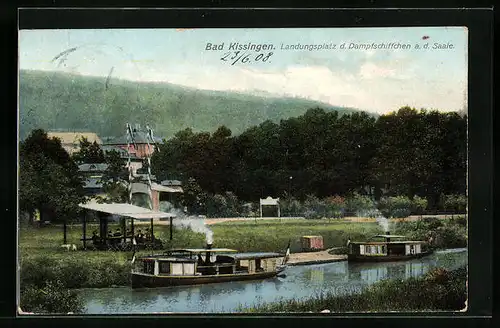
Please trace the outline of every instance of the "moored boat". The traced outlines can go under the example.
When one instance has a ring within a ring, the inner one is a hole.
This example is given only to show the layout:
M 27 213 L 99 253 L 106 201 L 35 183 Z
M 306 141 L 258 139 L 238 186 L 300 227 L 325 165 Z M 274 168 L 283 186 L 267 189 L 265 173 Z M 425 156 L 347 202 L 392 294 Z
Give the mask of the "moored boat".
M 161 254 L 140 257 L 135 262 L 135 266 L 132 272 L 132 288 L 145 288 L 164 287 L 182 285 L 190 285 L 247 280 L 257 280 L 275 277 L 284 270 L 287 258 L 286 254 L 265 252 L 259 253 L 239 253 L 235 250 L 226 248 L 213 248 L 209 244 L 206 248 L 194 249 L 181 249 L 169 250 Z
M 419 258 L 432 254 L 433 250 L 428 247 L 428 243 L 423 241 L 400 240 L 394 241 L 391 239 L 402 239 L 406 236 L 394 235 L 387 234 L 374 236 L 371 240 L 363 242 L 348 242 L 348 262 L 371 262 L 398 261 Z

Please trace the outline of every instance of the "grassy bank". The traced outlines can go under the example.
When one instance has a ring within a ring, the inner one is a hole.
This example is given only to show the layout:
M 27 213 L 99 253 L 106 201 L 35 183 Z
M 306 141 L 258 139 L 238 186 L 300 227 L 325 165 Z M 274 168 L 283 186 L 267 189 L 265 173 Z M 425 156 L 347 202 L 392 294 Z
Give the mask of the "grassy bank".
M 453 271 L 448 271 L 438 268 L 431 271 L 422 277 L 403 280 L 387 280 L 376 283 L 358 294 L 343 296 L 335 296 L 327 293 L 308 300 L 284 300 L 272 303 L 257 304 L 250 308 L 240 307 L 239 312 L 250 313 L 302 312 L 320 312 L 327 309 L 333 312 L 378 312 L 401 311 L 458 311 L 464 309 L 467 296 L 466 286 L 467 274 L 466 268 L 463 267 Z
M 36 229 L 28 227 L 20 228 L 19 245 L 21 272 L 20 276 L 21 284 L 22 303 L 29 307 L 23 311 L 31 311 L 30 307 L 41 310 L 35 306 L 45 302 L 47 311 L 62 301 L 61 309 L 72 309 L 76 313 L 79 307 L 77 297 L 69 291 L 74 288 L 96 288 L 129 285 L 132 252 L 86 251 L 69 252 L 59 246 L 63 243 L 63 226 L 53 226 Z M 344 252 L 347 239 L 362 240 L 383 231 L 376 222 L 348 222 L 336 220 L 319 220 L 289 219 L 280 221 L 267 220 L 224 222 L 209 226 L 214 233 L 214 246 L 233 248 L 242 251 L 283 251 L 291 239 L 291 252 L 300 252 L 300 237 L 306 235 L 322 235 L 325 248 L 340 247 Z M 440 222 L 431 219 L 414 222 L 400 222 L 396 224 L 395 232 L 405 234 L 412 238 L 425 238 L 428 231 L 433 231 L 438 238 L 441 247 L 464 247 L 466 242 L 466 230 L 462 220 L 440 220 Z M 165 248 L 203 247 L 205 243 L 205 235 L 186 229 L 174 229 L 173 240 L 169 241 L 170 227 L 163 225 L 157 225 L 154 230 L 156 236 L 165 242 Z M 67 230 L 67 242 L 81 247 L 82 225 L 68 225 Z M 89 225 L 87 230 L 90 234 L 97 229 L 97 225 Z M 110 229 L 116 229 L 119 225 L 110 225 Z M 149 252 L 141 251 L 138 256 Z
M 60 280 L 63 286 L 67 288 L 106 287 L 124 285 L 128 285 L 129 279 L 131 252 L 93 251 L 85 251 L 69 252 L 59 246 L 63 243 L 63 230 L 61 226 L 54 226 L 37 229 L 33 228 L 24 228 L 20 230 L 20 241 L 19 245 L 21 268 L 21 285 L 33 283 L 38 286 L 42 286 L 44 281 Z M 348 238 L 364 238 L 380 231 L 377 223 L 350 223 L 322 220 L 299 220 L 264 221 L 227 222 L 210 226 L 214 233 L 214 246 L 234 248 L 243 251 L 284 251 L 289 239 L 292 241 L 292 252 L 300 251 L 300 236 L 318 234 L 323 236 L 325 247 L 337 247 L 346 243 Z M 203 247 L 205 243 L 205 236 L 186 229 L 175 229 L 172 241 L 169 241 L 169 226 L 157 226 L 154 230 L 156 236 L 166 242 L 165 248 L 186 247 Z M 82 233 L 81 226 L 76 225 L 67 227 L 67 243 L 76 244 L 79 248 L 82 244 L 80 240 Z M 89 226 L 88 231 L 92 231 L 98 226 Z M 148 251 L 140 251 L 137 255 L 144 254 Z M 117 228 L 111 224 L 110 229 Z
M 348 239 L 364 239 L 374 234 L 382 232 L 380 226 L 376 223 L 356 223 L 333 220 L 317 220 L 295 219 L 281 220 L 283 221 L 274 220 L 250 221 L 239 221 L 224 222 L 210 227 L 214 232 L 214 244 L 220 245 L 224 247 L 234 248 L 243 251 L 274 251 L 283 250 L 291 239 L 291 252 L 301 252 L 300 237 L 307 235 L 322 235 L 325 248 L 338 247 L 345 245 Z

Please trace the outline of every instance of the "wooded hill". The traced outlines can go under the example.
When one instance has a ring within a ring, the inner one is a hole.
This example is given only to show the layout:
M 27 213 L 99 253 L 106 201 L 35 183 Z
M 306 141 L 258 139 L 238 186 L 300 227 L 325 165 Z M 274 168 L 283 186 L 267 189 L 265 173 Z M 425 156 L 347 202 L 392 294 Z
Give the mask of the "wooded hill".
M 340 114 L 359 112 L 357 109 L 332 106 L 324 103 L 298 98 L 277 98 L 232 92 L 207 91 L 166 83 L 140 83 L 114 79 L 108 80 L 104 77 L 86 77 L 67 73 L 21 70 L 19 78 L 20 118 L 20 138 L 24 139 L 33 129 L 77 131 L 92 131 L 103 137 L 124 135 L 125 123 L 151 124 L 157 135 L 168 139 L 178 131 L 190 128 L 194 131 L 203 131 L 212 132 L 223 125 L 230 129 L 235 136 L 247 129 L 268 120 L 278 123 L 282 119 L 300 116 L 309 109 L 319 107 L 327 111 L 336 111 Z

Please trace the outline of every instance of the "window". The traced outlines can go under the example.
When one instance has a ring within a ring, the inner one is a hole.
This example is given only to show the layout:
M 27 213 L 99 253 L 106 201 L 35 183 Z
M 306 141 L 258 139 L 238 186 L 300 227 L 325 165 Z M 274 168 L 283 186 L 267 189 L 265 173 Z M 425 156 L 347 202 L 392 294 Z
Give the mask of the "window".
M 186 275 L 194 275 L 195 271 L 195 267 L 194 263 L 184 263 L 183 266 L 183 273 Z
M 170 262 L 159 262 L 160 266 L 159 268 L 159 272 L 165 274 L 169 274 L 170 272 Z
M 144 261 L 143 264 L 143 272 L 146 273 L 150 274 L 154 274 L 154 261 Z
M 178 275 L 182 275 L 183 273 L 183 264 L 181 263 L 172 263 L 171 268 L 171 274 Z
M 416 245 L 416 250 L 414 251 L 418 254 L 421 253 L 421 245 L 419 244 Z

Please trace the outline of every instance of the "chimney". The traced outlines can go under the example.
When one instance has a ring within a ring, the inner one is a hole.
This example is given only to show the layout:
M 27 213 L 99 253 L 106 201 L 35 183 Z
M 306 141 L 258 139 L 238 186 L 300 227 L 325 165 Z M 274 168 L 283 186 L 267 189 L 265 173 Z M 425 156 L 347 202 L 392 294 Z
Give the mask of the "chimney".
M 205 264 L 208 265 L 210 265 L 211 262 L 210 261 L 211 252 L 207 251 L 206 254 Z M 212 249 L 212 244 L 208 244 L 208 242 L 206 248 L 208 249 Z
M 386 242 L 390 242 L 390 238 L 388 237 L 386 237 Z M 390 235 L 390 232 L 388 231 L 386 231 L 386 235 Z

